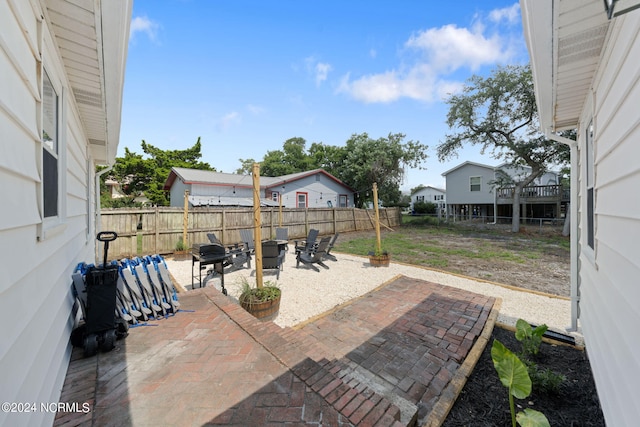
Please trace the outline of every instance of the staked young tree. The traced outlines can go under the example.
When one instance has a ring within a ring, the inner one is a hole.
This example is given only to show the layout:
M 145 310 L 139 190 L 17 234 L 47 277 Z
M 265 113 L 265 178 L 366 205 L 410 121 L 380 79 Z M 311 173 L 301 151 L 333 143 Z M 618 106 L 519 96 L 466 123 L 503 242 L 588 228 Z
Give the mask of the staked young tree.
M 457 156 L 457 152 L 466 144 L 481 146 L 481 153 L 489 153 L 493 158 L 501 160 L 514 167 L 529 166 L 529 172 L 513 180 L 514 191 L 513 204 L 512 231 L 518 233 L 520 224 L 520 196 L 522 189 L 544 174 L 551 165 L 562 165 L 568 158 L 568 146 L 547 139 L 539 132 L 536 102 L 530 66 L 500 66 L 487 78 L 472 76 L 465 85 L 461 93 L 451 96 L 446 102 L 450 106 L 446 121 L 452 133 L 446 135 L 445 140 L 437 146 L 437 154 L 440 162 Z

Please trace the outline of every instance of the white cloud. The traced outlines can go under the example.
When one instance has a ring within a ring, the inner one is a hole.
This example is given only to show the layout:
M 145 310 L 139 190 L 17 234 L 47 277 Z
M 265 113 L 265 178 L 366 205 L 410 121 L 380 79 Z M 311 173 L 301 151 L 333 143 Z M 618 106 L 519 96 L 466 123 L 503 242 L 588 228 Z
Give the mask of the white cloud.
M 316 85 L 320 85 L 321 83 L 327 79 L 328 74 L 332 69 L 331 65 L 327 63 L 317 63 L 315 67 L 316 75 Z
M 259 115 L 265 112 L 265 108 L 262 107 L 257 105 L 252 104 L 248 104 L 246 107 L 248 111 L 255 115 Z
M 492 22 L 499 23 L 505 21 L 510 24 L 514 24 L 519 22 L 520 16 L 520 7 L 519 3 L 514 3 L 512 6 L 500 9 L 496 9 L 490 12 L 489 17 Z
M 438 80 L 437 74 L 426 64 L 418 64 L 405 72 L 391 71 L 384 73 L 364 76 L 351 82 L 349 73 L 343 77 L 337 89 L 337 93 L 348 93 L 354 98 L 366 103 L 383 103 L 392 102 L 404 97 L 427 102 L 442 99 L 440 86 L 444 85 L 450 91 L 455 85 Z
M 305 61 L 307 72 L 313 76 L 317 87 L 324 81 L 326 81 L 329 73 L 333 69 L 331 65 L 327 63 L 323 63 L 318 61 L 315 57 L 311 56 L 312 57 L 305 58 Z
M 241 115 L 237 112 L 233 111 L 225 115 L 218 120 L 216 127 L 220 132 L 226 130 L 233 125 L 241 123 Z
M 130 31 L 130 41 L 134 38 L 136 34 L 141 33 L 145 33 L 151 41 L 156 41 L 157 33 L 160 27 L 159 24 L 151 20 L 145 16 L 139 16 L 133 18 L 131 22 Z
M 495 26 L 490 33 L 480 16 L 476 16 L 473 23 L 467 28 L 451 24 L 416 32 L 406 41 L 403 62 L 408 64 L 376 74 L 371 74 L 352 79 L 349 73 L 343 76 L 337 89 L 337 93 L 346 93 L 356 99 L 366 103 L 385 102 L 393 102 L 403 97 L 428 102 L 440 100 L 460 91 L 464 83 L 455 80 L 453 73 L 465 69 L 475 73 L 483 67 L 510 62 L 518 48 L 517 37 L 511 37 L 505 32 L 501 34 L 501 23 L 513 24 L 519 21 L 519 6 L 517 3 L 510 7 L 491 11 L 487 17 Z M 412 59 L 411 53 L 418 53 Z
M 469 67 L 473 72 L 484 65 L 497 63 L 508 59 L 508 51 L 504 49 L 506 42 L 497 35 L 488 37 L 482 34 L 483 26 L 477 25 L 471 30 L 464 28 L 459 28 L 454 25 L 448 25 L 435 29 L 430 29 L 413 36 L 406 42 L 406 46 L 422 51 L 428 61 L 436 69 L 446 71 L 454 71 L 462 67 Z

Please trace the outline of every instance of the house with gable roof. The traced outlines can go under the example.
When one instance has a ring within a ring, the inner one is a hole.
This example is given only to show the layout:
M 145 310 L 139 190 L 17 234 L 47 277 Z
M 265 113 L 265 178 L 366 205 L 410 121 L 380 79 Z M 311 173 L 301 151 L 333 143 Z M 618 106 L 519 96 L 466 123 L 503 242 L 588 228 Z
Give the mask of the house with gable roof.
M 530 168 L 526 166 L 514 166 L 504 163 L 497 166 L 492 166 L 470 161 L 466 161 L 442 173 L 446 180 L 447 217 L 458 219 L 482 218 L 496 220 L 494 213 L 499 217 L 511 218 L 512 214 L 513 192 L 513 181 L 521 180 L 523 176 L 529 173 Z M 563 191 L 558 174 L 549 170 L 524 189 L 520 196 L 522 218 L 539 218 L 559 219 L 568 201 L 568 192 Z
M 425 186 L 412 193 L 410 197 L 411 197 L 410 209 L 413 210 L 414 203 L 422 202 L 427 203 L 431 203 L 437 206 L 437 212 L 444 212 L 446 208 L 446 191 L 442 189 L 431 186 Z
M 260 177 L 260 192 L 261 206 L 281 206 L 291 208 L 348 207 L 354 207 L 354 190 L 332 175 L 322 169 L 313 170 L 276 177 Z M 189 191 L 188 199 L 190 206 L 196 207 L 201 206 L 215 207 L 230 206 L 253 206 L 253 179 L 251 175 L 243 175 L 173 167 L 165 183 L 164 190 L 169 192 L 171 206 L 183 207 L 185 191 Z

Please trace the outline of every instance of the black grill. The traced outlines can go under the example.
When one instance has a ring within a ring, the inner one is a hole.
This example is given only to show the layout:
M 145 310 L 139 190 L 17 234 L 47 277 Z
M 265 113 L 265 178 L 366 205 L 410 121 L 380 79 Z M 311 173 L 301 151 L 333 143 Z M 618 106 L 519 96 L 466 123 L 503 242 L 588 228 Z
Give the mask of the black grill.
M 202 263 L 205 262 L 209 262 L 222 261 L 231 255 L 226 251 L 225 247 L 219 244 L 206 243 L 195 243 L 192 247 L 192 256 L 194 257 Z

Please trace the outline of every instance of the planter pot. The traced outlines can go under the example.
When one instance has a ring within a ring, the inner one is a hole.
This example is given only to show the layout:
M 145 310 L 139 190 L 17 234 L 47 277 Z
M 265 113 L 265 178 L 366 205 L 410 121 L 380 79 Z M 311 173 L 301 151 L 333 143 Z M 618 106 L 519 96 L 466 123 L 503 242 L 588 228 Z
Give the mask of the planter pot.
M 243 308 L 255 317 L 260 320 L 265 321 L 269 321 L 273 320 L 278 316 L 279 310 L 281 295 L 280 295 L 274 299 L 264 302 L 253 303 L 240 301 L 240 304 Z
M 391 258 L 389 254 L 384 254 L 382 255 L 369 255 L 369 258 L 371 266 L 376 267 L 388 267 L 390 263 Z

